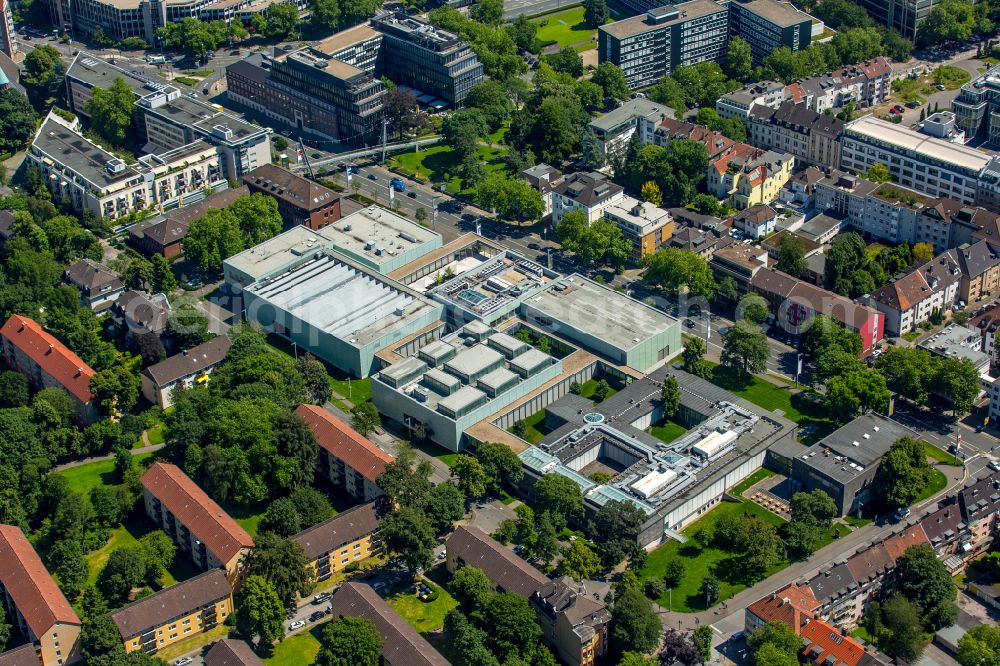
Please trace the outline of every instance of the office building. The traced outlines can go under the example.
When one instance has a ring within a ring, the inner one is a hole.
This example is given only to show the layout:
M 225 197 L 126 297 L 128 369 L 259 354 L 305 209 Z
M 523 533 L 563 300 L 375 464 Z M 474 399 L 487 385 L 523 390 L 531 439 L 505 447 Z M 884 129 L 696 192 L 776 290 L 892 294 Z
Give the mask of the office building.
M 382 510 L 376 502 L 370 502 L 352 508 L 329 519 L 296 534 L 290 538 L 302 547 L 316 581 L 321 582 L 342 571 L 352 564 L 356 565 L 382 552 L 380 543 L 377 537 L 380 525 L 379 521 Z
M 669 212 L 648 202 L 643 202 L 625 195 L 620 203 L 607 207 L 604 211 L 604 218 L 621 229 L 623 236 L 631 243 L 632 249 L 630 259 L 633 263 L 640 264 L 643 258 L 668 245 L 673 235 L 676 226 Z
M 83 304 L 95 311 L 102 311 L 108 309 L 125 289 L 120 277 L 106 266 L 88 258 L 84 258 L 75 262 L 64 273 L 64 280 L 79 290 Z
M 0 340 L 3 346 L 3 358 L 7 367 L 24 375 L 35 390 L 50 388 L 64 389 L 73 400 L 77 421 L 87 425 L 98 418 L 95 398 L 90 388 L 90 381 L 95 373 L 82 359 L 33 320 L 14 313 L 0 329 Z
M 711 0 L 696 0 L 658 7 L 651 7 L 641 0 L 627 0 L 626 5 L 640 15 L 600 27 L 598 31 L 598 55 L 601 62 L 611 62 L 621 68 L 630 89 L 643 88 L 654 84 L 681 65 L 692 65 L 705 61 L 718 61 L 725 55 L 729 37 L 729 11 L 727 7 Z
M 243 183 L 251 193 L 261 193 L 273 197 L 278 205 L 278 210 L 286 227 L 293 227 L 302 225 L 315 230 L 325 227 L 339 220 L 341 215 L 340 195 L 327 187 L 275 165 L 264 164 L 243 176 Z
M 180 388 L 189 388 L 207 384 L 211 374 L 225 359 L 231 344 L 228 335 L 222 334 L 192 348 L 185 350 L 158 363 L 146 367 L 140 374 L 142 394 L 148 401 L 165 409 L 173 405 L 174 391 Z
M 154 655 L 170 646 L 220 626 L 233 611 L 233 586 L 222 568 L 213 568 L 192 578 L 175 584 L 114 611 L 109 616 L 118 630 L 126 652 L 142 651 L 149 655 Z
M 642 144 L 652 143 L 652 134 L 659 122 L 665 118 L 674 118 L 675 114 L 673 109 L 640 97 L 622 103 L 621 105 L 591 121 L 588 125 L 588 130 L 596 137 L 601 154 L 608 158 L 624 154 L 629 142 L 637 133 Z
M 751 45 L 754 62 L 758 64 L 778 48 L 788 48 L 793 52 L 805 49 L 811 42 L 813 20 L 811 16 L 796 9 L 793 5 L 771 0 L 735 0 L 729 3 L 730 35 L 740 37 Z
M 718 240 L 709 261 L 710 265 L 717 280 L 722 280 L 728 277 L 733 279 L 741 291 L 748 291 L 752 279 L 768 265 L 768 251 L 763 247 L 752 244 L 741 244 L 729 235 L 724 235 Z
M 910 40 L 915 40 L 921 23 L 925 20 L 939 0 L 861 0 L 860 5 L 876 22 L 894 29 Z
M 0 661 L 12 660 L 6 663 L 21 665 L 59 666 L 80 662 L 79 645 L 81 622 L 64 595 L 50 575 L 32 545 L 18 526 L 0 524 L 0 594 L 6 613 L 6 622 L 14 627 L 28 641 L 25 646 L 0 654 Z
M 840 138 L 845 123 L 836 117 L 815 112 L 799 104 L 784 102 L 775 109 L 762 105 L 755 105 L 746 118 L 748 143 L 757 147 L 791 154 L 801 163 L 837 168 L 840 162 Z
M 254 544 L 252 538 L 227 513 L 175 465 L 156 462 L 142 475 L 143 501 L 146 513 L 200 568 L 206 571 L 222 567 L 230 583 L 235 583 L 240 577 L 245 558 Z
M 872 511 L 864 511 L 864 506 L 875 498 L 872 483 L 877 472 L 880 461 L 894 442 L 907 434 L 897 423 L 874 413 L 870 413 L 854 419 L 793 458 L 792 463 L 792 477 L 798 487 L 807 492 L 818 489 L 827 493 L 835 502 L 841 515 L 856 514 L 860 509 L 863 515 L 870 516 Z
M 373 623 L 382 640 L 382 661 L 387 666 L 450 666 L 448 661 L 368 585 L 363 583 L 347 582 L 337 589 L 330 602 L 335 618 L 356 617 L 367 619 Z
M 870 116 L 866 116 L 845 124 L 842 142 L 841 166 L 846 171 L 861 173 L 878 163 L 884 164 L 892 174 L 894 182 L 931 197 L 946 197 L 964 204 L 975 204 L 978 195 L 980 175 L 991 160 L 991 154 L 965 146 L 958 145 L 935 137 L 929 137 L 906 127 Z
M 995 66 L 975 79 L 963 85 L 958 95 L 952 103 L 956 124 L 970 140 L 985 131 L 987 142 L 991 147 L 1000 147 L 1000 66 Z
M 373 443 L 321 406 L 303 404 L 296 409 L 296 413 L 305 420 L 320 446 L 320 459 L 321 471 L 334 484 L 359 501 L 370 502 L 384 494 L 376 482 L 388 463 L 393 462 L 393 457 L 380 449 Z
M 923 120 L 917 124 L 916 129 L 920 132 L 927 135 L 943 139 L 961 145 L 966 143 L 967 137 L 963 129 L 958 128 L 956 114 L 951 111 L 939 111 L 928 116 Z

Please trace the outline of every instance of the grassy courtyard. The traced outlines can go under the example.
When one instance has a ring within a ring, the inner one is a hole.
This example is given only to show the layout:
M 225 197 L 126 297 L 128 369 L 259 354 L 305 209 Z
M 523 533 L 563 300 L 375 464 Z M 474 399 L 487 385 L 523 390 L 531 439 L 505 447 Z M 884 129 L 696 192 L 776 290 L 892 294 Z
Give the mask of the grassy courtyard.
M 272 657 L 263 660 L 265 664 L 279 666 L 307 666 L 315 663 L 320 647 L 320 637 L 325 623 L 312 627 L 309 631 L 300 633 L 286 638 L 276 645 Z
M 66 469 L 55 473 L 66 479 L 70 490 L 84 494 L 89 494 L 91 489 L 100 486 L 115 485 L 120 482 L 115 478 L 114 470 L 115 460 L 103 460 Z M 154 454 L 145 453 L 133 457 L 137 464 L 144 467 Z
M 937 92 L 937 86 L 942 85 L 948 90 L 954 90 L 959 88 L 971 79 L 971 75 L 961 68 L 944 65 L 934 70 L 928 75 L 912 79 L 908 78 L 898 79 L 892 83 L 892 89 L 897 99 L 903 102 L 918 101 L 922 103 L 926 101 L 927 97 Z
M 120 526 L 111 530 L 108 542 L 101 548 L 91 552 L 85 556 L 88 568 L 88 584 L 96 584 L 99 575 L 113 551 L 123 547 L 137 546 L 139 538 L 154 530 L 154 526 L 144 515 L 140 514 L 128 519 Z M 195 576 L 199 571 L 184 552 L 177 551 L 173 565 L 168 569 L 161 583 L 166 587 Z
M 475 183 L 466 184 L 454 173 L 460 165 L 456 152 L 449 146 L 437 145 L 417 152 L 409 152 L 396 155 L 390 160 L 390 164 L 408 176 L 415 176 L 430 182 L 444 182 L 449 194 L 472 194 Z M 508 153 L 505 148 L 480 146 L 477 151 L 477 156 L 487 173 L 504 169 L 502 159 Z
M 537 40 L 544 45 L 557 44 L 561 47 L 578 45 L 584 43 L 593 43 L 592 46 L 596 46 L 596 30 L 589 27 L 584 23 L 584 10 L 581 5 L 558 13 L 549 14 L 531 21 L 539 26 L 537 33 Z
M 407 584 L 402 589 L 391 594 L 386 600 L 391 607 L 422 635 L 439 630 L 444 625 L 444 619 L 448 612 L 457 607 L 458 603 L 446 589 L 444 584 L 449 576 L 444 566 L 440 565 L 426 572 L 424 581 L 432 590 L 438 592 L 438 598 L 429 602 L 422 601 L 415 595 L 413 585 Z
M 665 443 L 670 443 L 688 431 L 684 427 L 672 422 L 668 421 L 661 424 L 650 427 L 648 432 Z

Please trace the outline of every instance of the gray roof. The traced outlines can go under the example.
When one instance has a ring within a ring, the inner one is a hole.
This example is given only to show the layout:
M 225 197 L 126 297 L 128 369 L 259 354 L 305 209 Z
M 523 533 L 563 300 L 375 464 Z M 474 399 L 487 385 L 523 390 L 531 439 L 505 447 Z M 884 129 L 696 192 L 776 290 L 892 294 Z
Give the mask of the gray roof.
M 483 344 L 478 344 L 460 352 L 445 363 L 445 369 L 460 375 L 473 375 L 494 364 L 502 362 L 504 357 L 500 352 Z
M 663 117 L 675 118 L 673 109 L 647 99 L 638 97 L 624 102 L 613 110 L 606 113 L 591 121 L 588 126 L 604 130 L 611 130 L 636 117 L 642 117 L 657 120 Z
M 614 196 L 623 192 L 623 187 L 609 180 L 603 173 L 578 173 L 566 175 L 561 182 L 555 187 L 553 191 L 578 203 L 585 206 L 591 206 L 602 202 Z
M 494 585 L 526 599 L 550 581 L 547 577 L 524 560 L 477 528 L 472 526 L 461 525 L 445 540 L 449 556 L 454 554 L 461 558 L 463 565 L 479 568 Z
M 84 258 L 76 262 L 66 270 L 65 275 L 67 280 L 87 294 L 99 293 L 103 287 L 121 288 L 123 285 L 118 275 L 106 266 L 88 258 Z
M 959 492 L 958 498 L 966 519 L 969 523 L 991 517 L 1000 509 L 1000 472 L 996 472 L 971 484 Z
M 352 508 L 327 520 L 300 532 L 291 538 L 303 548 L 307 558 L 311 561 L 321 556 L 378 531 L 380 524 L 376 502 L 370 502 Z
M 264 666 L 264 662 L 255 654 L 249 644 L 241 640 L 225 638 L 215 642 L 204 658 L 204 666 Z
M 728 13 L 728 7 L 711 0 L 690 0 L 687 2 L 683 2 L 654 9 L 649 12 L 620 21 L 602 26 L 599 29 L 616 38 L 623 38 L 655 30 L 663 30 L 672 25 L 689 22 L 711 14 Z M 648 19 L 650 13 L 661 11 L 670 8 L 675 8 L 679 11 L 676 18 L 659 22 L 653 22 Z
M 231 341 L 227 335 L 223 334 L 215 337 L 208 341 L 166 359 L 143 370 L 143 374 L 147 375 L 156 385 L 163 387 L 181 379 L 197 373 L 221 363 L 225 358 L 231 345 Z
M 865 469 L 878 463 L 896 440 L 908 435 L 908 431 L 895 422 L 874 413 L 868 413 L 854 419 L 807 449 L 803 449 L 799 457 L 805 464 L 831 478 L 845 483 L 863 473 Z
M 825 603 L 846 590 L 858 585 L 846 564 L 841 563 L 817 575 L 808 583 L 814 595 L 821 603 Z
M 780 27 L 788 27 L 807 22 L 811 22 L 811 17 L 803 12 L 797 10 L 789 4 L 778 2 L 774 0 L 752 0 L 748 2 L 740 2 L 736 4 Z
M 120 609 L 111 613 L 110 617 L 118 629 L 123 639 L 127 639 L 159 626 L 171 620 L 194 611 L 210 603 L 224 598 L 232 594 L 233 590 L 223 569 L 215 568 L 188 580 L 176 584 L 152 595 L 127 605 Z

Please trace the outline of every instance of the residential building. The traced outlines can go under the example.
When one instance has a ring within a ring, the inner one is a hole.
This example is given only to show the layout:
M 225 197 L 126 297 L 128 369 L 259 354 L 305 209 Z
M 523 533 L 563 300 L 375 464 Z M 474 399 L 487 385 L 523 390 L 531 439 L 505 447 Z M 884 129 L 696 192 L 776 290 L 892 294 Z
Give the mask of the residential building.
M 337 589 L 331 600 L 331 606 L 336 617 L 357 617 L 367 619 L 373 623 L 382 640 L 382 661 L 387 666 L 449 666 L 449 662 L 443 657 L 405 620 L 394 610 L 367 584 L 352 582 L 347 582 Z
M 935 313 L 946 313 L 958 299 L 961 283 L 961 268 L 955 257 L 946 252 L 923 264 L 901 277 L 875 290 L 870 297 L 873 306 L 884 315 L 886 333 L 893 336 L 901 336 L 915 329 Z
M 997 345 L 996 333 L 1000 326 L 1000 305 L 995 305 L 970 320 L 969 325 L 980 330 L 982 341 L 982 351 L 990 357 L 990 361 L 993 366 L 1000 366 L 1000 346 Z
M 1000 287 L 1000 247 L 987 241 L 980 241 L 970 244 L 965 244 L 948 252 L 957 261 L 961 272 L 959 300 L 968 304 L 978 301 L 985 297 L 994 295 Z
M 191 222 L 204 216 L 208 211 L 224 209 L 241 197 L 249 195 L 249 189 L 244 185 L 239 187 L 214 193 L 202 201 L 182 208 L 172 210 L 135 225 L 129 229 L 129 243 L 141 252 L 147 255 L 159 254 L 168 259 L 179 257 L 183 250 L 183 240 L 187 233 Z
M 33 320 L 14 313 L 0 329 L 0 340 L 3 346 L 3 358 L 8 368 L 26 375 L 31 386 L 36 390 L 47 388 L 60 388 L 66 390 L 73 400 L 78 421 L 87 425 L 97 419 L 96 400 L 90 388 L 90 381 L 96 373 L 78 356 Z
M 675 232 L 670 240 L 670 246 L 687 250 L 693 252 L 706 259 L 710 259 L 717 245 L 719 238 L 713 233 L 709 231 L 705 231 L 691 227 L 684 227 Z
M 740 210 L 759 204 L 767 204 L 775 201 L 790 177 L 795 163 L 794 155 L 768 150 L 758 150 L 744 144 L 738 144 L 731 152 L 716 160 L 710 162 L 708 173 L 707 188 L 710 194 Z
M 534 593 L 529 600 L 534 608 L 543 631 L 543 641 L 555 648 L 562 662 L 571 666 L 591 666 L 609 652 L 609 632 L 612 616 L 603 603 L 588 596 L 585 589 L 566 575 L 546 583 Z
M 243 183 L 251 193 L 261 193 L 273 197 L 278 205 L 278 210 L 287 228 L 303 225 L 314 230 L 323 228 L 341 219 L 340 195 L 327 187 L 275 165 L 264 164 L 243 176 Z
M 24 661 L 15 661 L 18 665 L 39 664 L 43 666 L 60 666 L 80 661 L 79 646 L 81 622 L 60 589 L 52 578 L 20 527 L 11 525 L 0 525 L 0 595 L 6 611 L 6 622 L 17 628 L 27 641 L 28 647 L 23 648 Z
M 717 244 L 715 249 L 711 256 L 710 265 L 718 281 L 729 277 L 735 280 L 739 288 L 744 291 L 748 289 L 754 277 L 768 265 L 768 253 L 766 249 L 756 245 L 748 244 L 741 244 L 728 237 L 723 237 Z
M 792 52 L 806 49 L 811 42 L 813 20 L 811 16 L 797 9 L 793 5 L 771 0 L 739 0 L 729 3 L 730 35 L 741 38 L 750 44 L 754 62 L 760 63 L 777 48 L 789 48 Z
M 234 584 L 239 579 L 244 561 L 254 543 L 249 534 L 241 527 L 182 471 L 174 465 L 156 462 L 142 475 L 143 501 L 147 515 L 176 542 L 180 550 L 186 552 L 196 565 L 207 571 L 219 567 L 223 568 L 229 581 Z
M 119 318 L 126 328 L 129 336 L 141 335 L 150 333 L 159 335 L 166 330 L 168 320 L 171 309 L 165 294 L 150 294 L 130 289 L 122 293 L 113 305 L 112 310 L 115 316 Z
M 621 186 L 609 180 L 606 175 L 598 172 L 583 173 L 579 172 L 565 176 L 552 190 L 552 224 L 558 223 L 566 212 L 573 210 L 580 210 L 584 212 L 588 225 L 601 218 L 608 207 L 623 202 L 625 192 Z
M 947 197 L 965 204 L 974 204 L 977 199 L 979 177 L 991 159 L 991 154 L 933 137 L 929 137 L 913 130 L 869 115 L 847 123 L 841 141 L 841 164 L 843 169 L 857 173 L 866 171 L 875 164 L 884 164 L 892 174 L 894 182 L 931 197 Z
M 808 492 L 819 489 L 827 493 L 837 505 L 840 515 L 856 514 L 859 510 L 864 515 L 871 515 L 871 511 L 864 511 L 864 506 L 874 499 L 872 485 L 881 459 L 889 450 L 892 444 L 907 433 L 897 423 L 873 412 L 856 418 L 797 455 L 792 460 L 792 478 L 796 487 Z
M 309 566 L 316 580 L 321 582 L 342 571 L 352 564 L 356 564 L 382 552 L 378 537 L 381 510 L 377 502 L 369 502 L 350 509 L 294 535 L 291 539 L 301 546 L 309 562 Z
M 757 147 L 793 154 L 798 161 L 825 167 L 838 168 L 840 160 L 840 137 L 845 123 L 835 116 L 818 113 L 799 104 L 784 102 L 775 109 L 759 105 L 750 110 L 746 120 L 749 143 Z
M 321 406 L 302 404 L 296 409 L 296 413 L 305 420 L 320 446 L 320 458 L 321 472 L 334 484 L 359 501 L 370 502 L 384 494 L 375 481 L 394 458 Z
M 822 314 L 832 318 L 861 336 L 863 354 L 874 348 L 883 337 L 886 317 L 874 308 L 856 303 L 847 298 L 771 268 L 763 268 L 754 275 L 750 282 L 750 289 L 764 297 L 768 302 L 780 325 L 790 332 L 801 332 L 816 314 Z
M 1000 480 L 995 474 L 983 479 L 976 479 L 957 494 L 958 504 L 962 511 L 970 538 L 967 542 L 969 547 L 966 551 L 966 557 L 972 558 L 988 549 L 996 533 L 1000 514 Z M 991 405 L 991 417 L 993 412 Z
M 187 388 L 207 384 L 211 374 L 225 359 L 231 344 L 230 338 L 225 334 L 221 334 L 204 343 L 183 351 L 160 362 L 146 367 L 140 374 L 142 394 L 148 401 L 165 409 L 173 405 L 174 391 L 179 388 Z
M 681 65 L 692 65 L 705 61 L 718 61 L 725 55 L 729 37 L 729 8 L 712 0 L 691 0 L 673 5 L 655 6 L 645 0 L 625 0 L 629 9 L 640 15 L 602 26 L 598 30 L 598 55 L 600 62 L 611 62 L 621 68 L 630 89 L 643 88 L 654 84 Z
M 821 213 L 804 222 L 794 233 L 804 239 L 822 245 L 829 244 L 841 232 L 849 229 L 850 225 L 848 224 L 845 216 L 839 213 L 831 211 L 831 214 Z
M 958 95 L 952 104 L 956 124 L 970 140 L 985 131 L 988 146 L 996 147 L 1000 146 L 1000 66 L 995 66 L 975 79 L 963 85 Z
M 470 566 L 481 570 L 490 581 L 495 592 L 510 592 L 528 600 L 550 582 L 546 576 L 533 566 L 493 539 L 479 528 L 471 525 L 459 525 L 446 539 L 446 567 L 452 575 L 463 566 Z
M 0 244 L 6 243 L 13 236 L 14 230 L 14 226 L 16 222 L 16 218 L 13 210 L 0 210 Z
M 11 3 L 5 0 L 0 8 L 3 12 L 0 16 L 0 52 L 13 61 L 19 49 L 17 40 L 15 35 L 13 17 L 11 9 Z
M 966 206 L 954 200 L 942 197 L 924 202 L 923 206 L 916 213 L 915 231 L 913 243 L 929 243 L 933 245 L 936 253 L 976 242 L 980 230 L 995 222 L 997 214 L 980 207 Z
M 260 659 L 246 641 L 228 638 L 224 638 L 215 642 L 203 658 L 205 666 L 264 666 L 264 662 Z
M 368 145 L 381 137 L 384 98 L 386 93 L 383 77 L 417 92 L 420 103 L 435 109 L 461 106 L 468 91 L 484 78 L 482 65 L 470 47 L 457 36 L 402 13 L 380 14 L 367 23 L 336 33 L 312 46 L 286 53 L 275 51 L 272 55 L 256 54 L 227 67 L 226 74 L 229 95 L 259 113 L 286 122 L 311 135 L 352 145 Z
M 170 646 L 222 625 L 227 617 L 233 612 L 233 586 L 222 568 L 212 568 L 190 579 L 175 584 L 114 611 L 109 615 L 118 630 L 126 652 L 142 651 L 149 655 L 154 655 Z
M 974 365 L 981 375 L 988 374 L 990 363 L 989 355 L 982 351 L 982 337 L 978 329 L 967 325 L 949 324 L 948 326 L 919 343 L 918 347 L 931 353 L 931 355 L 943 358 L 968 359 Z
M 83 304 L 98 312 L 108 309 L 125 289 L 124 285 L 117 274 L 106 266 L 88 258 L 84 258 L 77 261 L 64 272 L 64 279 L 79 290 Z
M 543 213 L 543 217 L 551 215 L 553 210 L 552 203 L 552 190 L 562 180 L 562 173 L 549 165 L 544 163 L 540 163 L 522 171 L 520 177 L 526 181 L 541 194 L 544 206 Z
M 826 178 L 826 174 L 815 167 L 810 166 L 791 177 L 779 195 L 779 199 L 782 203 L 789 204 L 801 210 L 814 208 L 816 188 L 817 184 Z
M 620 203 L 609 206 L 604 211 L 604 218 L 617 226 L 632 246 L 631 260 L 635 263 L 640 263 L 643 257 L 652 254 L 669 243 L 676 226 L 669 212 L 648 202 L 643 202 L 629 196 L 623 196 Z
M 748 84 L 739 90 L 724 95 L 717 100 L 715 108 L 720 117 L 724 119 L 735 118 L 746 120 L 754 108 L 760 106 L 777 110 L 788 98 L 785 85 L 779 82 L 769 81 L 762 81 Z
M 761 239 L 775 232 L 777 217 L 777 212 L 768 205 L 758 204 L 742 210 L 733 217 L 733 228 L 742 232 L 755 239 Z
M 892 68 L 890 60 L 882 55 L 872 59 L 846 66 L 841 69 L 807 78 L 789 85 L 786 90 L 789 99 L 817 113 L 824 113 L 829 110 L 842 108 L 850 103 L 857 109 L 877 106 L 887 101 L 891 93 Z
M 674 110 L 668 107 L 651 101 L 643 97 L 637 97 L 623 103 L 619 106 L 591 121 L 588 125 L 588 129 L 596 137 L 600 153 L 607 158 L 624 154 L 632 137 L 637 134 L 643 144 L 652 143 L 652 134 L 659 122 L 665 118 L 675 118 Z
M 677 224 L 678 228 L 689 227 L 697 230 L 709 232 L 717 236 L 728 235 L 730 227 L 726 222 L 714 216 L 703 214 L 688 208 L 682 207 L 673 207 L 667 209 Z
M 785 230 L 779 229 L 776 233 L 763 240 L 760 244 L 767 252 L 770 258 L 776 261 L 780 258 L 781 250 L 781 242 L 787 236 L 795 236 L 795 233 Z M 804 258 L 807 259 L 817 256 L 822 256 L 822 245 L 812 240 L 802 237 L 796 237 L 801 244 L 804 251 Z

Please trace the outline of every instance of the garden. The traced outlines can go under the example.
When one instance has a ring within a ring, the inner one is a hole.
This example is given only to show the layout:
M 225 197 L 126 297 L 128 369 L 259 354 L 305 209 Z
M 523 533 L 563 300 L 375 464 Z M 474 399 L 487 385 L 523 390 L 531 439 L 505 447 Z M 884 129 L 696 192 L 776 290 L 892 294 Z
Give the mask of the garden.
M 448 194 L 472 195 L 475 184 L 465 184 L 458 175 L 453 174 L 460 166 L 458 155 L 454 148 L 440 144 L 415 152 L 402 153 L 390 158 L 390 164 L 394 169 L 411 178 L 418 178 L 427 182 L 444 183 Z M 507 154 L 507 149 L 500 147 L 479 146 L 476 152 L 477 160 L 481 162 L 487 174 L 505 169 L 503 159 Z
M 892 84 L 892 90 L 896 97 L 904 103 L 914 101 L 925 103 L 928 97 L 938 91 L 937 85 L 943 85 L 946 90 L 954 90 L 959 88 L 971 79 L 971 75 L 964 70 L 954 66 L 942 65 L 929 74 L 922 77 L 896 79 Z

